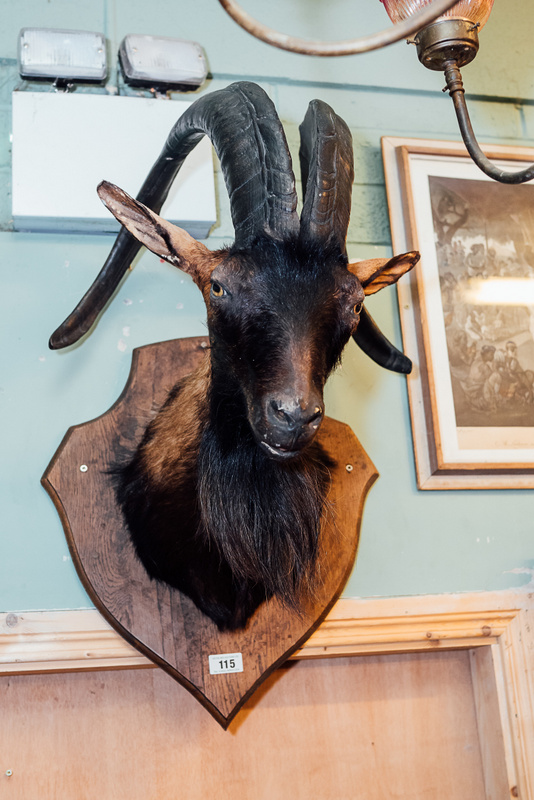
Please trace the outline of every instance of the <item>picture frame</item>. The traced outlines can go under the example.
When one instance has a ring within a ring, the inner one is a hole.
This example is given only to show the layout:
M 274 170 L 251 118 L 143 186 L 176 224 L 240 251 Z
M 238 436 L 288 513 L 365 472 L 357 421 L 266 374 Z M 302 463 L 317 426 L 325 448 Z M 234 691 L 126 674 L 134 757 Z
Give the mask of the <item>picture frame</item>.
M 382 146 L 393 247 L 395 253 L 419 249 L 422 260 L 398 285 L 399 310 L 405 351 L 415 364 L 407 380 L 418 489 L 427 490 L 488 489 L 534 489 L 534 184 L 510 185 L 489 180 L 471 161 L 462 143 L 384 136 Z M 519 170 L 534 160 L 534 148 L 503 146 L 484 147 L 487 156 L 509 170 Z

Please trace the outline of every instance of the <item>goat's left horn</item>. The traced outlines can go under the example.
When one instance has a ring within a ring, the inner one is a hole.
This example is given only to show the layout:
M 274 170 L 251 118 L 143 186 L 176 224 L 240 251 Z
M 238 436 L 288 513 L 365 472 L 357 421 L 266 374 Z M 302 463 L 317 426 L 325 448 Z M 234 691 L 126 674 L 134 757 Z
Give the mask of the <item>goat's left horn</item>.
M 350 131 L 344 120 L 337 116 L 331 107 L 322 101 L 315 100 L 310 103 L 304 120 L 300 127 L 301 143 L 299 152 L 304 201 L 301 217 L 301 236 L 307 240 L 317 240 L 324 243 L 335 241 L 342 253 L 345 249 L 345 242 L 350 218 L 352 189 L 354 177 L 352 138 Z
M 396 348 L 383 334 L 365 308 L 362 308 L 359 323 L 353 338 L 363 352 L 379 365 L 386 369 L 402 374 L 410 374 L 412 370 L 412 362 L 404 353 Z
M 301 235 L 326 243 L 335 241 L 341 253 L 345 252 L 348 227 L 350 218 L 352 187 L 354 176 L 352 137 L 347 125 L 326 103 L 315 99 L 309 105 L 307 113 L 300 128 L 301 138 L 300 159 L 304 204 L 301 216 Z M 364 308 L 362 312 L 359 325 L 353 337 L 360 348 L 379 365 L 387 369 L 405 374 L 411 371 L 411 361 L 385 337 Z

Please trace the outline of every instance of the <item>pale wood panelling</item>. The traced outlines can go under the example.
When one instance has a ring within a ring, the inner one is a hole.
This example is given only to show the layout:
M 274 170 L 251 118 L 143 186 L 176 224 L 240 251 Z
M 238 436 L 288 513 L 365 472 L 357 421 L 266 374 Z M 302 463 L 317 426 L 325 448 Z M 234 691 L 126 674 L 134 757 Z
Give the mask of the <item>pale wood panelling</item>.
M 427 800 L 477 800 L 484 797 L 484 782 L 467 651 L 298 662 L 270 677 L 225 733 L 196 701 L 161 670 L 5 677 L 0 683 L 0 704 L 2 709 L 0 795 L 7 800 L 161 800 L 205 800 L 212 798 L 251 800 Z M 8 779 L 3 774 L 8 767 L 14 774 Z
M 238 790 L 242 797 L 261 797 L 258 788 L 248 796 L 250 763 L 267 772 L 265 786 L 285 774 L 284 759 L 295 766 L 300 782 L 287 795 L 274 793 L 270 797 L 300 797 L 313 792 L 309 775 L 333 770 L 334 793 L 313 796 L 339 799 L 375 797 L 349 765 L 365 753 L 366 765 L 377 751 L 363 749 L 361 734 L 390 725 L 392 738 L 402 732 L 419 754 L 418 733 L 396 715 L 394 686 L 405 686 L 405 700 L 411 696 L 411 710 L 404 715 L 427 718 L 419 688 L 427 700 L 445 688 L 453 708 L 463 683 L 468 682 L 480 761 L 478 780 L 484 788 L 471 795 L 489 800 L 512 797 L 534 800 L 534 595 L 527 590 L 413 598 L 341 599 L 315 634 L 295 656 L 299 664 L 278 671 L 253 697 L 227 733 L 213 731 L 218 727 L 182 688 L 157 669 L 124 671 L 128 668 L 152 666 L 114 633 L 95 611 L 13 613 L 0 616 L 0 661 L 3 723 L 0 736 L 2 754 L 20 752 L 17 748 L 4 749 L 11 729 L 23 752 L 33 753 L 34 746 L 24 738 L 37 730 L 45 743 L 49 767 L 41 767 L 46 780 L 63 787 L 55 762 L 48 751 L 49 739 L 41 732 L 52 724 L 51 742 L 61 755 L 66 744 L 80 742 L 80 770 L 64 765 L 58 771 L 82 786 L 89 768 L 83 755 L 89 747 L 88 763 L 102 761 L 101 768 L 112 782 L 138 773 L 137 763 L 125 765 L 125 751 L 146 763 L 133 791 L 147 782 L 146 792 L 128 797 L 197 797 L 179 792 L 173 795 L 167 783 L 151 795 L 166 767 L 153 768 L 162 760 L 177 767 L 180 786 L 184 775 L 198 779 L 195 750 L 200 746 L 211 771 L 216 770 L 226 799 Z M 439 785 L 448 787 L 449 796 L 427 786 L 420 794 L 382 785 L 375 769 L 374 785 L 385 793 L 376 797 L 420 798 L 462 797 L 439 774 Z M 434 688 L 413 673 L 434 664 L 464 664 L 450 687 L 436 667 Z M 259 746 L 238 748 L 245 766 L 237 767 L 219 735 L 233 740 L 246 730 Z M 341 768 L 348 783 L 366 787 L 365 793 L 344 794 L 334 777 Z M 76 794 L 62 793 L 62 797 L 120 800 L 121 794 L 88 794 L 79 786 Z M 330 741 L 337 742 L 341 731 L 340 747 L 355 744 L 348 757 L 330 751 Z M 0 779 L 12 793 L 18 782 L 3 775 L 8 763 L 0 764 Z M 271 749 L 272 771 L 260 764 L 266 747 Z M 458 737 L 467 723 L 459 718 L 450 727 Z M 319 685 L 329 686 L 324 697 L 309 676 L 320 676 Z M 394 679 L 388 669 L 395 663 L 404 666 Z M 181 762 L 174 748 L 189 754 L 191 761 Z M 310 762 L 301 762 L 300 748 L 312 754 Z M 172 748 L 159 738 L 161 729 L 167 731 Z M 304 736 L 298 737 L 292 720 L 299 720 Z M 425 741 L 431 741 L 434 728 L 427 731 L 422 722 Z M 170 712 L 181 734 L 165 721 Z M 368 706 L 363 722 L 358 715 L 361 703 Z M 84 675 L 54 675 L 50 673 L 81 671 Z M 422 775 L 434 757 L 427 753 Z M 404 755 L 408 771 L 419 772 Z M 113 726 L 108 714 L 119 719 L 117 731 Z M 338 656 L 364 654 L 363 658 L 347 659 Z M 308 742 L 307 736 L 318 737 L 321 744 Z M 388 740 L 384 753 L 398 744 Z M 7 797 L 34 797 L 23 792 Z M 32 677 L 24 672 L 49 673 Z M 309 709 L 301 720 L 300 707 Z M 459 711 L 439 712 L 454 717 Z M 288 688 L 278 697 L 278 686 Z M 296 685 L 287 678 L 297 674 Z M 289 747 L 288 736 L 298 742 Z M 384 754 L 377 763 L 388 763 Z M 308 686 L 306 698 L 299 694 Z M 458 706 L 466 704 L 465 693 Z M 63 709 L 57 718 L 54 709 Z

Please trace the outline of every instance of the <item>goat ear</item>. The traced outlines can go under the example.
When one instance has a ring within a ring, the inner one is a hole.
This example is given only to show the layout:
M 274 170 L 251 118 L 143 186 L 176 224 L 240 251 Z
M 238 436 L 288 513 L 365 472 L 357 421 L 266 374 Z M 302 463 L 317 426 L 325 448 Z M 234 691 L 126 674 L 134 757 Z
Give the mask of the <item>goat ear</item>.
M 348 262 L 348 270 L 359 279 L 366 296 L 373 294 L 385 287 L 397 282 L 400 277 L 413 268 L 420 258 L 420 254 L 415 251 L 396 256 L 390 259 L 372 259 L 361 261 Z
M 123 226 L 142 244 L 161 258 L 188 273 L 202 290 L 205 287 L 214 268 L 220 261 L 220 255 L 210 250 L 192 237 L 184 230 L 166 221 L 146 206 L 134 199 L 118 187 L 104 180 L 97 189 L 100 199 Z

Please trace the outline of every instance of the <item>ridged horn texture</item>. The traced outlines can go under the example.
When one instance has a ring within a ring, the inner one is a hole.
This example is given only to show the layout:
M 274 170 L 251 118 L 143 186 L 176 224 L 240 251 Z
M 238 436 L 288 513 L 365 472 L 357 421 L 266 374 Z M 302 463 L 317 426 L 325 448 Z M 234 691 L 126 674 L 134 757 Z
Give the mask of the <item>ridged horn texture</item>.
M 352 189 L 354 177 L 352 138 L 346 123 L 336 115 L 332 108 L 322 101 L 314 100 L 309 105 L 304 121 L 300 127 L 301 145 L 299 153 L 304 202 L 301 218 L 301 235 L 325 242 L 335 240 L 343 253 L 346 248 L 346 239 L 350 217 Z M 384 336 L 364 307 L 357 330 L 353 337 L 358 346 L 377 364 L 389 370 L 405 374 L 412 370 L 412 362 Z
M 301 216 L 301 238 L 308 241 L 314 240 L 326 243 L 335 241 L 344 252 L 351 208 L 352 188 L 354 177 L 352 138 L 349 128 L 343 120 L 337 116 L 330 106 L 320 100 L 315 100 L 310 103 L 304 120 L 300 127 L 301 144 L 299 153 L 304 200 Z
M 219 158 L 230 201 L 236 246 L 246 248 L 262 232 L 281 240 L 299 231 L 295 182 L 289 151 L 282 126 L 272 102 L 259 86 L 246 82 L 240 82 L 201 98 L 191 105 L 179 119 L 169 135 L 162 151 L 146 179 L 136 198 L 158 214 L 186 157 L 206 134 L 210 139 Z M 91 327 L 118 285 L 141 246 L 126 230 L 122 228 L 102 269 L 91 287 L 71 314 L 53 334 L 49 344 L 52 349 L 62 348 L 77 342 Z

